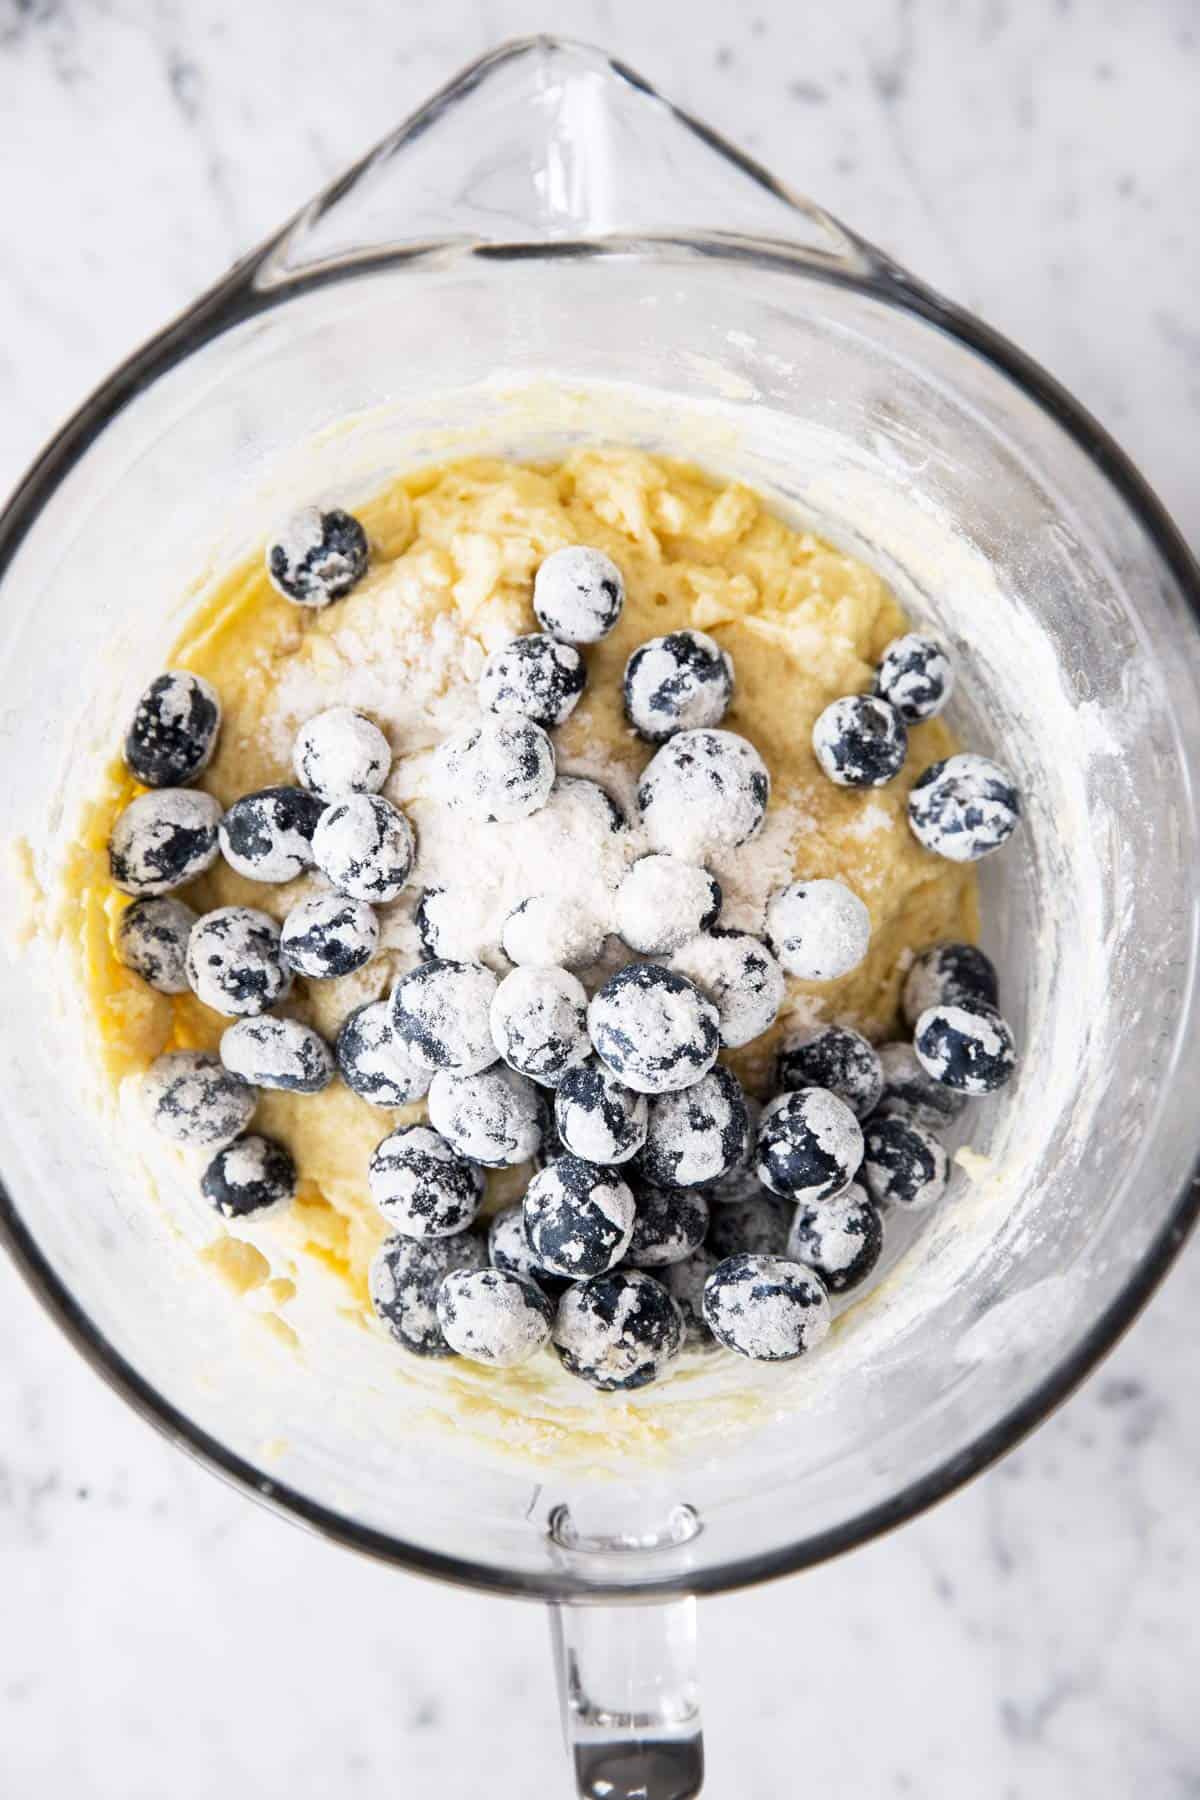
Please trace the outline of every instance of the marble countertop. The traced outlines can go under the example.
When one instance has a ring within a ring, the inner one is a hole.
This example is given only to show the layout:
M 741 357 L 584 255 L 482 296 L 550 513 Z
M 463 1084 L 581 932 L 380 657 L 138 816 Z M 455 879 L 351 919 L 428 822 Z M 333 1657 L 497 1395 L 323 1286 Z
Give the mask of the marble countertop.
M 1200 18 L 1186 0 L 856 1 L 800 11 L 794 2 L 562 0 L 540 12 L 519 0 L 342 0 L 190 0 L 0 0 L 0 145 L 8 250 L 0 265 L 0 485 L 9 486 L 49 431 L 113 363 L 474 53 L 545 24 L 603 44 L 1031 351 L 1111 427 L 1200 546 L 1200 365 L 1197 94 Z M 390 1574 L 285 1528 L 193 1467 L 133 1417 L 79 1362 L 6 1267 L 0 1267 L 0 1788 L 12 1800 L 293 1800 L 293 1796 L 565 1795 L 542 1614 Z M 712 1794 L 769 1800 L 801 1790 L 792 1760 L 803 1750 L 804 1792 L 1010 1800 L 1200 1796 L 1194 1651 L 1200 1556 L 1193 1521 L 1200 1470 L 1200 1411 L 1195 1398 L 1200 1261 L 1193 1248 L 1125 1341 L 1079 1394 L 1000 1467 L 901 1533 L 823 1570 L 701 1609 Z

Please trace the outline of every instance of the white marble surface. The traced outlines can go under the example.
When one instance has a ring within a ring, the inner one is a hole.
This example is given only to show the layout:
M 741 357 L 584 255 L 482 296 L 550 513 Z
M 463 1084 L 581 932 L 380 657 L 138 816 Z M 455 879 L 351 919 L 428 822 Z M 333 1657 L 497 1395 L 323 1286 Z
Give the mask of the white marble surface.
M 548 23 L 604 44 L 1035 353 L 1112 428 L 1200 543 L 1195 441 L 1200 423 L 1200 139 L 1196 125 L 1200 16 L 1191 0 L 844 0 L 832 7 L 598 0 L 443 0 L 435 7 L 375 0 L 0 0 L 0 163 L 6 230 L 0 269 L 0 483 L 11 483 L 47 432 L 112 363 L 472 53 Z M 81 1365 L 7 1270 L 0 1267 L 0 1792 L 14 1800 L 177 1800 L 565 1794 L 540 1613 L 391 1576 L 279 1525 L 190 1465 L 133 1418 Z M 712 1795 L 761 1800 L 799 1793 L 1019 1800 L 1200 1796 L 1194 1650 L 1200 1559 L 1193 1523 L 1200 1459 L 1200 1411 L 1195 1398 L 1200 1262 L 1193 1251 L 1118 1351 L 1077 1397 L 1001 1467 L 906 1531 L 826 1570 L 703 1608 Z

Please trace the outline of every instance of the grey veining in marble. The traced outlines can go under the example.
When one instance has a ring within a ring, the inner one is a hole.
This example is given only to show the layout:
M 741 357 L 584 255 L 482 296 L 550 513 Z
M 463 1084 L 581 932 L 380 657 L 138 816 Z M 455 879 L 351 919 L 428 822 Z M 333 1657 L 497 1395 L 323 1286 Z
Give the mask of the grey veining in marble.
M 605 45 L 1040 358 L 1109 425 L 1200 543 L 1200 224 L 1200 14 L 1190 0 L 847 0 L 835 6 L 560 0 L 552 9 L 505 0 L 373 3 L 369 0 L 0 0 L 0 161 L 5 229 L 0 268 L 0 483 L 10 484 L 53 426 L 116 360 L 470 56 L 504 37 L 552 25 Z M 509 1796 L 565 1793 L 540 1612 L 394 1577 L 281 1526 L 211 1480 L 146 1430 L 77 1360 L 6 1267 L 0 1270 L 0 1793 L 14 1800 L 293 1800 L 293 1796 Z M 950 1800 L 1183 1800 L 1200 1795 L 1200 1713 L 1196 1705 L 1200 1408 L 1196 1402 L 1200 1262 L 1193 1251 L 1116 1353 L 1077 1397 L 996 1470 L 900 1534 L 807 1577 L 708 1604 L 701 1614 L 713 1795 L 766 1800 L 803 1793 Z

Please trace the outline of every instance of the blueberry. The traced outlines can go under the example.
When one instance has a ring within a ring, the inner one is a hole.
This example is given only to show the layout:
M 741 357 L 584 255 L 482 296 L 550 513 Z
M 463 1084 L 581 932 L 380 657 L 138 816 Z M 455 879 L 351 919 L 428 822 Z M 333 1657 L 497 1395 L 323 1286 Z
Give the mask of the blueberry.
M 816 1272 L 829 1293 L 842 1294 L 861 1286 L 877 1265 L 883 1248 L 883 1225 L 879 1211 L 863 1187 L 853 1184 L 839 1195 L 811 1207 L 797 1207 L 787 1241 L 787 1255 Z
M 574 545 L 558 550 L 544 560 L 536 573 L 533 590 L 533 609 L 541 626 L 557 640 L 570 644 L 596 643 L 615 627 L 624 605 L 624 580 L 616 564 L 604 553 L 588 546 Z
M 722 1176 L 705 1184 L 706 1197 L 712 1202 L 723 1206 L 763 1192 L 754 1173 L 758 1127 L 761 1119 L 762 1106 L 756 1099 L 744 1094 L 745 1120 L 744 1138 L 735 1164 Z
M 221 721 L 220 701 L 214 688 L 203 678 L 186 671 L 166 671 L 151 683 L 139 700 L 125 739 L 124 755 L 127 766 L 140 782 L 153 789 L 181 787 L 195 778 L 211 761 Z
M 786 1038 L 781 1046 L 777 1067 L 777 1086 L 784 1092 L 812 1086 L 827 1089 L 848 1105 L 858 1119 L 866 1118 L 878 1106 L 883 1090 L 883 1072 L 878 1053 L 862 1034 L 848 1027 L 829 1025 Z
M 587 969 L 603 955 L 607 934 L 604 923 L 596 918 L 585 901 L 568 895 L 535 894 L 523 899 L 508 916 L 502 928 L 501 943 L 505 956 L 519 966 L 559 966 L 569 969 Z
M 479 960 L 481 952 L 494 953 L 499 950 L 494 921 L 495 896 L 487 889 L 466 879 L 451 887 L 433 885 L 422 889 L 413 913 L 413 920 L 420 946 L 419 953 L 423 958 L 470 962 Z
M 453 1354 L 438 1323 L 436 1303 L 443 1282 L 451 1272 L 481 1270 L 487 1267 L 487 1254 L 482 1238 L 471 1230 L 449 1237 L 419 1240 L 404 1236 L 390 1237 L 381 1247 L 370 1265 L 368 1284 L 373 1309 L 399 1344 L 411 1354 L 444 1358 Z
M 688 1087 L 711 1069 L 719 1051 L 718 1009 L 687 979 L 673 971 L 651 964 L 631 964 L 615 972 L 592 999 L 588 1013 L 589 1032 L 597 1055 L 625 1085 L 643 1093 L 662 1093 Z
M 347 975 L 366 965 L 378 951 L 379 925 L 373 909 L 365 902 L 336 895 L 317 895 L 294 904 L 284 920 L 280 942 L 285 964 L 310 979 L 328 979 Z
M 586 685 L 586 668 L 577 650 L 547 634 L 533 634 L 516 638 L 490 655 L 479 680 L 480 705 L 496 715 L 525 717 L 547 731 L 564 723 L 573 711 Z
M 229 1143 L 247 1128 L 258 1100 L 254 1088 L 224 1069 L 216 1056 L 192 1051 L 174 1051 L 158 1057 L 142 1079 L 142 1097 L 154 1129 L 177 1144 L 189 1147 L 217 1148 Z
M 377 1000 L 357 1007 L 344 1020 L 335 1041 L 334 1052 L 342 1079 L 353 1092 L 376 1106 L 394 1108 L 407 1105 L 423 1097 L 430 1085 L 430 1072 L 412 1063 L 396 1039 L 392 1024 L 390 1003 L 386 1000 Z
M 809 981 L 831 981 L 849 973 L 864 960 L 870 945 L 870 914 L 861 899 L 839 880 L 796 881 L 771 893 L 765 913 L 765 935 L 784 970 L 792 976 Z
M 871 1199 L 880 1205 L 894 1205 L 908 1211 L 921 1211 L 935 1205 L 945 1192 L 949 1175 L 949 1162 L 943 1146 L 929 1130 L 900 1114 L 875 1118 L 867 1124 L 861 1179 Z
M 687 862 L 703 863 L 711 856 L 729 852 L 751 839 L 762 828 L 770 793 L 769 773 L 759 753 L 746 739 L 725 730 L 698 729 L 679 732 L 665 743 L 644 770 L 638 789 L 638 801 L 650 849 L 671 854 Z
M 306 722 L 298 734 L 293 751 L 293 766 L 301 785 L 327 803 L 355 794 L 377 793 L 386 781 L 391 765 L 391 751 L 384 733 L 370 720 L 350 707 L 339 706 L 327 709 Z
M 656 1277 L 668 1291 L 678 1306 L 684 1322 L 685 1347 L 695 1350 L 713 1350 L 717 1346 L 703 1314 L 703 1292 L 705 1284 L 720 1260 L 709 1248 L 701 1246 L 684 1259 L 664 1266 L 656 1271 Z
M 812 1270 L 786 1257 L 739 1255 L 720 1263 L 704 1285 L 704 1316 L 716 1339 L 727 1348 L 755 1361 L 791 1361 L 815 1348 L 827 1335 L 832 1318 L 824 1284 Z
M 218 830 L 221 808 L 210 794 L 188 789 L 162 789 L 139 796 L 126 806 L 114 823 L 109 844 L 110 871 L 115 886 L 137 897 L 157 897 L 183 886 L 211 868 L 219 855 Z
M 564 969 L 553 967 L 518 967 L 502 979 L 490 1006 L 490 1023 L 493 1040 L 505 1062 L 512 1068 L 547 1087 L 556 1088 L 568 1071 L 586 1060 L 590 1051 L 586 1022 L 588 997 L 581 983 Z
M 649 1185 L 640 1185 L 637 1194 L 637 1207 L 632 1239 L 625 1257 L 630 1266 L 648 1268 L 664 1267 L 688 1257 L 703 1244 L 709 1225 L 709 1207 L 702 1193 L 681 1188 L 662 1189 Z
M 907 753 L 907 728 L 899 712 L 886 701 L 867 694 L 840 698 L 825 708 L 815 721 L 812 732 L 812 746 L 817 760 L 826 776 L 837 785 L 858 788 L 880 787 L 893 779 L 901 770 Z
M 645 1096 L 624 1085 L 596 1056 L 567 1071 L 558 1086 L 555 1098 L 555 1115 L 558 1132 L 566 1148 L 583 1159 L 602 1164 L 622 1164 L 632 1158 L 645 1142 L 648 1128 L 648 1102 Z
M 494 1268 L 535 1280 L 551 1298 L 558 1298 L 568 1285 L 567 1280 L 544 1269 L 534 1256 L 525 1233 L 523 1205 L 519 1202 L 504 1209 L 492 1217 L 488 1229 L 488 1250 L 491 1263 Z
M 714 925 L 720 913 L 723 898 L 720 884 L 704 869 L 667 854 L 649 854 L 635 862 L 617 892 L 615 906 L 616 929 L 627 946 L 640 954 L 670 954 L 689 940 Z
M 227 1016 L 254 1016 L 265 1012 L 288 995 L 292 978 L 283 961 L 279 926 L 269 915 L 253 908 L 229 906 L 204 914 L 191 929 L 186 954 L 186 973 L 192 990 L 203 1004 Z
M 759 1180 L 773 1192 L 802 1204 L 813 1204 L 836 1194 L 848 1186 L 860 1166 L 863 1152 L 863 1132 L 851 1108 L 827 1090 L 811 1086 L 778 1096 L 764 1108 L 758 1133 L 756 1170 Z
M 912 1046 L 923 1069 L 936 1081 L 953 1090 L 973 1097 L 988 1094 L 1008 1082 L 1017 1064 L 1013 1032 L 995 1008 L 981 1001 L 964 999 L 932 1006 L 918 1017 Z
M 490 1010 L 498 985 L 495 975 L 482 964 L 434 959 L 417 966 L 398 981 L 392 995 L 392 1020 L 395 1034 L 406 1056 L 419 1067 L 471 1075 L 488 1068 L 499 1059 L 491 1031 Z
M 745 1150 L 749 1119 L 745 1098 L 735 1074 L 719 1064 L 685 1090 L 658 1095 L 650 1102 L 647 1138 L 639 1156 L 639 1170 L 644 1179 L 655 1187 L 690 1187 L 720 1180 L 736 1168 Z
M 323 1038 L 312 1028 L 296 1020 L 268 1016 L 243 1019 L 225 1031 L 220 1042 L 220 1058 L 227 1069 L 258 1087 L 305 1094 L 320 1093 L 333 1079 L 335 1066 L 332 1052 Z
M 437 1319 L 449 1347 L 464 1357 L 496 1368 L 509 1368 L 524 1363 L 549 1341 L 555 1307 L 533 1280 L 493 1268 L 480 1271 L 454 1271 L 447 1275 L 438 1293 Z
M 664 1374 L 683 1346 L 684 1316 L 665 1287 L 651 1276 L 639 1270 L 616 1270 L 571 1287 L 560 1302 L 552 1336 L 560 1359 L 567 1371 L 602 1391 L 632 1391 L 645 1387 Z
M 712 1206 L 707 1246 L 718 1260 L 741 1254 L 785 1256 L 790 1223 L 795 1211 L 785 1201 L 759 1188 L 743 1198 Z
M 284 597 L 303 607 L 322 608 L 349 593 L 365 573 L 368 562 L 368 542 L 360 521 L 337 507 L 326 511 L 310 505 L 295 512 L 266 550 L 266 566 L 271 583 Z
M 121 915 L 117 928 L 116 951 L 122 965 L 138 975 L 157 991 L 166 994 L 179 994 L 187 991 L 186 954 L 188 937 L 199 916 L 190 908 L 174 898 L 135 900 Z
M 533 1082 L 500 1062 L 481 1072 L 462 1074 L 443 1069 L 434 1074 L 428 1094 L 429 1121 L 461 1156 L 487 1167 L 511 1167 L 531 1160 L 540 1151 L 548 1111 L 545 1100 Z
M 201 1183 L 202 1193 L 224 1217 L 231 1219 L 254 1217 L 283 1206 L 293 1199 L 296 1191 L 297 1172 L 293 1158 L 283 1145 L 266 1136 L 252 1134 L 240 1137 L 218 1152 L 205 1171 Z
M 733 660 L 711 637 L 699 630 L 685 629 L 645 642 L 631 654 L 624 673 L 623 692 L 626 715 L 641 738 L 659 744 L 679 730 L 719 726 L 731 701 L 734 683 Z
M 437 771 L 446 804 L 474 822 L 515 822 L 545 807 L 555 781 L 555 749 L 545 731 L 528 719 L 489 716 L 444 741 L 437 752 Z
M 396 899 L 409 879 L 416 856 L 415 837 L 407 816 L 378 794 L 354 794 L 328 806 L 321 814 L 312 837 L 312 857 L 317 867 L 339 894 L 374 904 L 384 904 Z
M 908 973 L 903 990 L 903 1012 L 907 1025 L 914 1027 L 919 1016 L 931 1006 L 964 1000 L 978 1000 L 994 1007 L 998 1004 L 998 978 L 994 965 L 984 952 L 972 944 L 947 942 L 937 944 L 923 952 L 915 959 Z
M 910 1043 L 894 1042 L 882 1046 L 878 1053 L 883 1077 L 883 1089 L 876 1110 L 881 1115 L 902 1114 L 935 1131 L 953 1122 L 962 1112 L 966 1104 L 966 1096 L 944 1086 L 924 1070 Z
M 1012 778 L 1003 767 L 979 755 L 963 753 L 930 765 L 915 782 L 909 797 L 909 821 L 912 832 L 927 850 L 954 862 L 976 861 L 1000 849 L 1018 825 L 1022 809 L 1020 795 Z
M 438 1132 L 425 1124 L 399 1127 L 376 1146 L 368 1164 L 368 1187 L 372 1201 L 391 1225 L 405 1235 L 417 1238 L 440 1238 L 463 1232 L 471 1225 L 479 1209 L 485 1184 L 481 1172 L 454 1150 Z
M 524 1217 L 527 1240 L 535 1259 L 552 1273 L 577 1280 L 608 1271 L 624 1257 L 632 1237 L 636 1207 L 632 1191 L 614 1170 L 568 1155 L 548 1164 L 531 1179 L 524 1198 Z
M 885 650 L 876 674 L 874 693 L 895 708 L 909 726 L 931 718 L 943 711 L 951 695 L 954 679 L 953 665 L 943 646 L 932 638 L 910 633 L 893 640 Z
M 720 1041 L 727 1048 L 741 1047 L 768 1030 L 775 1022 L 785 997 L 786 987 L 783 971 L 774 953 L 760 939 L 741 931 L 716 926 L 687 942 L 674 955 L 669 966 L 688 977 L 718 1009 Z
M 278 786 L 243 795 L 227 810 L 220 826 L 220 848 L 225 860 L 238 874 L 255 881 L 280 885 L 295 879 L 313 865 L 312 838 L 324 808 L 322 801 L 302 788 Z
M 601 784 L 587 777 L 571 775 L 558 775 L 553 786 L 547 808 L 560 821 L 565 832 L 580 839 L 618 834 L 628 829 L 628 820 L 615 799 Z

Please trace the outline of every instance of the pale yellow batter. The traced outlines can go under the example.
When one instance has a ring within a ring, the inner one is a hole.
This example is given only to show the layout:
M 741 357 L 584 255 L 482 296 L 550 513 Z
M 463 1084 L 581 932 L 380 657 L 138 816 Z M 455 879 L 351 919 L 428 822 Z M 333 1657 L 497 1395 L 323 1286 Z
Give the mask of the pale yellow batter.
M 529 601 L 534 570 L 549 552 L 574 541 L 602 547 L 623 569 L 628 597 L 618 628 L 587 652 L 588 688 L 572 719 L 554 735 L 560 766 L 635 776 L 652 752 L 630 732 L 621 709 L 621 675 L 630 652 L 646 639 L 690 624 L 713 634 L 734 659 L 737 691 L 725 725 L 754 742 L 772 771 L 772 808 L 797 877 L 839 876 L 864 898 L 872 917 L 871 953 L 847 979 L 823 985 L 790 982 L 789 1011 L 774 1032 L 728 1059 L 751 1088 L 763 1091 L 776 1040 L 791 1016 L 852 1021 L 878 1040 L 893 1029 L 905 954 L 940 939 L 976 936 L 976 893 L 973 872 L 923 852 L 905 825 L 906 794 L 920 770 L 955 747 L 940 720 L 913 729 L 906 769 L 889 787 L 864 793 L 831 785 L 810 753 L 811 723 L 830 699 L 866 688 L 884 645 L 907 628 L 904 615 L 877 574 L 813 536 L 789 528 L 743 485 L 720 486 L 694 469 L 632 450 L 586 450 L 550 468 L 471 460 L 414 474 L 356 509 L 372 542 L 370 571 L 350 597 L 318 613 L 293 607 L 272 590 L 259 556 L 232 571 L 203 602 L 167 661 L 209 677 L 221 695 L 225 719 L 217 756 L 202 781 L 223 804 L 259 786 L 293 781 L 289 741 L 306 716 L 345 700 L 374 714 L 398 757 L 387 792 L 419 813 L 422 758 L 468 706 L 484 653 L 511 634 L 537 629 Z M 365 1269 L 385 1230 L 367 1197 L 365 1173 L 371 1149 L 401 1119 L 421 1117 L 421 1106 L 394 1115 L 368 1105 L 338 1082 L 316 1097 L 263 1093 L 254 1126 L 288 1143 L 304 1180 L 289 1217 L 238 1231 L 253 1244 L 215 1236 L 207 1257 L 236 1287 L 269 1291 L 273 1315 L 285 1330 L 289 1300 L 315 1258 L 345 1282 L 349 1300 L 369 1318 Z M 91 804 L 59 896 L 59 930 L 77 954 L 105 1084 L 110 1095 L 169 1047 L 215 1047 L 227 1022 L 191 997 L 161 997 L 120 966 L 113 951 L 114 926 L 127 900 L 109 882 L 106 845 L 114 817 L 138 790 L 117 758 Z M 331 1035 L 352 1005 L 383 994 L 410 958 L 402 931 L 384 924 L 385 951 L 356 978 L 298 988 L 288 1009 Z M 275 887 L 248 882 L 222 864 L 181 896 L 197 909 L 247 903 L 282 917 L 306 883 Z M 528 1410 L 539 1386 L 564 1380 L 548 1353 L 524 1371 L 477 1373 L 491 1404 Z M 636 1414 L 641 1396 L 612 1402 L 575 1383 L 570 1398 L 579 1410 L 608 1405 L 605 1431 Z M 489 1207 L 520 1192 L 526 1172 L 508 1170 L 490 1181 Z M 380 1354 L 425 1382 L 436 1372 L 391 1350 L 380 1331 Z

